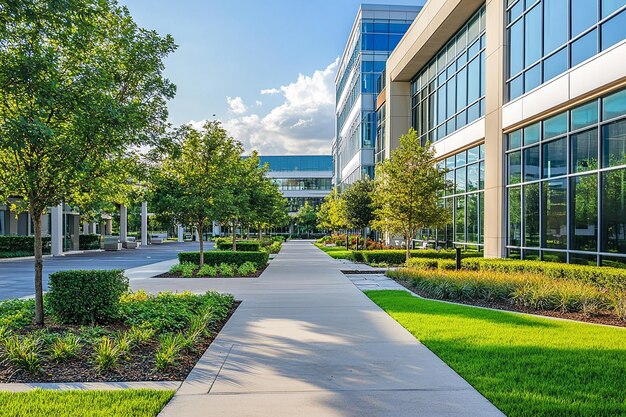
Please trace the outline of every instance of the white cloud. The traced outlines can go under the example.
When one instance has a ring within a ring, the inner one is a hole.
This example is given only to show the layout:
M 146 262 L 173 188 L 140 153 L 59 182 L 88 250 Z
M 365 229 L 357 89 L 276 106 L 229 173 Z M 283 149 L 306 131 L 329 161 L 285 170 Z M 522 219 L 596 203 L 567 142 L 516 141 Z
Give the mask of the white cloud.
M 277 94 L 281 92 L 281 90 L 276 88 L 272 88 L 270 89 L 263 89 L 259 92 L 263 95 L 268 95 Z
M 224 121 L 224 126 L 234 138 L 242 142 L 246 151 L 257 150 L 262 154 L 329 154 L 331 150 L 331 143 L 334 132 L 335 104 L 335 90 L 334 81 L 337 64 L 337 60 L 324 69 L 315 71 L 312 75 L 299 74 L 296 80 L 277 89 L 282 93 L 284 99 L 283 103 L 272 109 L 265 115 L 253 114 L 243 115 Z
M 256 100 L 256 106 L 257 106 L 259 107 L 263 105 L 263 102 L 259 100 Z
M 247 109 L 241 97 L 238 96 L 234 98 L 230 97 L 227 97 L 226 100 L 230 111 L 236 114 L 241 114 L 246 113 Z

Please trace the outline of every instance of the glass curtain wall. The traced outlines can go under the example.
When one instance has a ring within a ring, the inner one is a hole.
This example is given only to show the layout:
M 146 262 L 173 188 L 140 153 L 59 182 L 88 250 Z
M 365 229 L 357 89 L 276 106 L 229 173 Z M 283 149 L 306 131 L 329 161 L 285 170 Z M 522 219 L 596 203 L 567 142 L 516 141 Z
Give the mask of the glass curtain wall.
M 484 145 L 480 145 L 449 157 L 439 163 L 447 170 L 446 177 L 447 188 L 443 194 L 442 199 L 445 206 L 451 208 L 452 214 L 452 222 L 442 229 L 437 230 L 435 234 L 436 246 L 446 248 L 462 245 L 467 248 L 482 250 L 484 242 L 484 180 L 485 176 L 484 163 Z
M 506 136 L 507 146 L 508 256 L 584 264 L 626 266 L 626 90 L 622 90 L 510 133 Z
M 412 109 L 412 126 L 420 135 L 422 143 L 437 141 L 483 116 L 485 108 L 485 7 L 483 6 L 468 21 L 461 29 L 415 77 L 411 83 Z
M 507 35 L 509 44 L 507 81 L 508 99 L 512 100 L 616 44 L 626 38 L 626 0 L 507 0 Z

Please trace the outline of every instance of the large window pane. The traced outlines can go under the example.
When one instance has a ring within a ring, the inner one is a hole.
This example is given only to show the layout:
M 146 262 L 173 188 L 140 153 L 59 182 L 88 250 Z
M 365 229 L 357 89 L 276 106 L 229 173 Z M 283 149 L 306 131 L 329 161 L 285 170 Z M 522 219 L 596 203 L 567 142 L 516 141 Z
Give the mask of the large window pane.
M 540 203 L 539 183 L 533 183 L 523 187 L 524 199 L 524 210 L 523 208 L 524 216 L 524 246 L 529 247 L 539 247 L 540 234 L 539 219 Z
M 571 10 L 572 22 L 571 20 L 572 37 L 574 37 L 581 33 L 585 30 L 589 28 L 597 22 L 597 0 L 571 0 Z
M 479 164 L 479 179 L 480 177 L 479 184 L 479 189 L 482 190 L 484 189 L 485 177 L 485 162 L 483 161 L 482 160 Z
M 456 169 L 455 173 L 456 193 L 461 193 L 465 192 L 466 188 L 466 168 L 465 167 Z
M 605 97 L 602 101 L 602 120 L 608 120 L 626 114 L 626 89 Z
M 479 189 L 479 167 L 478 163 L 467 166 L 467 191 L 475 191 Z
M 479 194 L 468 194 L 467 197 L 467 242 L 478 243 L 479 229 L 480 220 L 479 215 Z
M 577 40 L 571 45 L 571 65 L 575 66 L 591 57 L 597 53 L 597 30 L 593 30 Z
M 455 197 L 456 204 L 455 219 L 455 241 L 460 242 L 465 242 L 465 196 Z
M 456 80 L 457 79 L 453 78 L 448 81 L 447 86 L 447 112 L 446 117 L 453 115 L 456 111 Z
M 542 56 L 541 21 L 541 4 L 538 4 L 525 14 L 525 46 L 524 50 L 525 54 L 525 65 L 527 66 L 538 60 Z
M 540 176 L 539 149 L 538 145 L 533 147 L 524 149 L 523 153 L 524 161 L 524 180 L 527 181 L 538 180 Z
M 539 141 L 540 137 L 540 127 L 539 123 L 535 123 L 535 124 L 529 126 L 525 128 L 524 129 L 524 145 L 527 145 L 535 143 Z
M 541 84 L 541 64 L 537 64 L 529 69 L 524 73 L 524 91 L 527 92 L 537 87 Z
M 598 119 L 598 104 L 597 99 L 587 104 L 574 109 L 571 112 L 571 129 L 575 130 L 597 123 Z
M 602 142 L 603 164 L 604 167 L 608 167 L 626 165 L 626 120 L 621 120 L 623 121 L 614 122 L 604 126 L 602 130 Z
M 544 64 L 544 82 L 548 81 L 553 78 L 565 72 L 568 68 L 568 51 L 567 46 L 545 60 L 543 66 Z
M 601 28 L 601 49 L 604 50 L 618 43 L 626 38 L 626 11 L 624 11 L 603 24 Z
M 567 142 L 565 137 L 545 144 L 543 146 L 543 176 L 546 178 L 567 174 Z
M 508 232 L 508 245 L 515 246 L 521 246 L 521 187 L 508 188 L 509 199 L 508 202 L 509 219 Z
M 521 151 L 516 151 L 508 154 L 508 184 L 515 184 L 521 182 L 522 167 L 521 166 Z
M 598 184 L 597 174 L 578 176 L 570 178 L 570 197 L 571 229 L 570 233 L 572 237 L 571 242 L 571 249 L 576 250 L 597 251 L 597 246 Z
M 567 249 L 567 203 L 566 180 L 564 179 L 553 181 L 547 181 L 542 183 L 544 201 L 543 205 L 544 211 L 542 226 L 543 236 L 543 247 L 550 248 Z
M 601 189 L 602 195 L 602 252 L 622 253 L 626 253 L 626 169 L 620 169 L 602 173 L 602 185 Z
M 558 115 L 544 121 L 543 124 L 543 138 L 544 140 L 564 134 L 567 132 L 567 113 L 563 113 Z
M 457 75 L 457 88 L 456 93 L 457 95 L 456 100 L 457 110 L 463 109 L 467 104 L 467 78 L 466 74 L 467 68 L 462 68 Z
M 479 58 L 477 57 L 470 62 L 468 66 L 468 103 L 472 103 L 480 97 L 479 94 L 480 85 Z
M 568 34 L 568 22 L 567 3 L 562 0 L 544 0 L 544 53 L 548 53 L 556 49 L 560 46 L 567 42 Z
M 518 148 L 521 146 L 521 130 L 516 130 L 518 131 L 511 132 L 508 136 L 508 149 L 510 150 Z
M 601 1 L 602 11 L 602 18 L 606 17 L 621 7 L 625 4 L 624 0 L 603 0 Z
M 597 129 L 595 128 L 571 136 L 572 168 L 572 172 L 575 173 L 598 169 L 598 138 Z

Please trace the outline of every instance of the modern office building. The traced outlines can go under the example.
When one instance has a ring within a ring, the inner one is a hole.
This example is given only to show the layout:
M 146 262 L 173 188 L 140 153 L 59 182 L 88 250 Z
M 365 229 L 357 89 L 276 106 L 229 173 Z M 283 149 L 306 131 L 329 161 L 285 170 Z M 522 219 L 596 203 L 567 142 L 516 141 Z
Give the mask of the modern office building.
M 387 157 L 398 144 L 398 138 L 413 126 L 424 142 L 434 143 L 440 163 L 449 169 L 447 179 L 453 185 L 443 200 L 453 211 L 453 222 L 435 234 L 440 246 L 459 244 L 483 248 L 486 257 L 510 257 L 605 265 L 626 265 L 626 0 L 429 0 L 388 59 L 384 86 L 377 99 L 379 114 L 387 116 L 379 122 L 382 157 Z
M 332 149 L 334 160 L 334 183 L 342 188 L 365 176 L 373 177 L 375 160 L 376 114 L 376 85 L 383 72 L 388 55 L 396 46 L 420 10 L 420 6 L 402 6 L 362 4 L 358 12 L 338 68 L 336 79 L 336 131 Z
M 330 192 L 332 188 L 333 161 L 331 155 L 278 155 L 276 156 L 259 156 L 261 165 L 268 164 L 269 168 L 268 176 L 274 180 L 282 194 L 288 201 L 289 213 L 293 215 L 306 203 L 316 208 L 321 204 L 323 200 Z

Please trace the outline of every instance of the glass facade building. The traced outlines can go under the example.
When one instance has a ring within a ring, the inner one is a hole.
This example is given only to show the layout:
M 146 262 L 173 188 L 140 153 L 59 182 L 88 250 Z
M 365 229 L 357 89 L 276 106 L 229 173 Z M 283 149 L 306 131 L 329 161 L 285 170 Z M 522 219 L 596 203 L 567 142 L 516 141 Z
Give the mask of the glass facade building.
M 486 38 L 485 7 L 481 7 L 462 27 L 414 78 L 411 83 L 411 114 L 412 126 L 420 135 L 422 143 L 437 141 L 483 116 L 485 112 L 485 52 Z
M 506 15 L 509 49 L 507 59 L 507 81 L 508 99 L 512 100 L 548 81 L 618 43 L 626 37 L 626 3 L 622 0 L 508 0 Z
M 507 134 L 507 173 L 508 219 L 507 244 L 509 257 L 566 261 L 573 263 L 611 265 L 620 262 L 626 264 L 626 89 L 588 102 Z
M 386 61 L 391 51 L 395 48 L 421 8 L 412 6 L 372 5 L 363 4 L 360 8 L 342 58 L 336 79 L 336 132 L 333 150 L 335 183 L 340 186 L 348 185 L 365 176 L 373 177 L 374 165 L 374 154 L 377 125 L 376 109 L 377 83 L 384 70 Z

